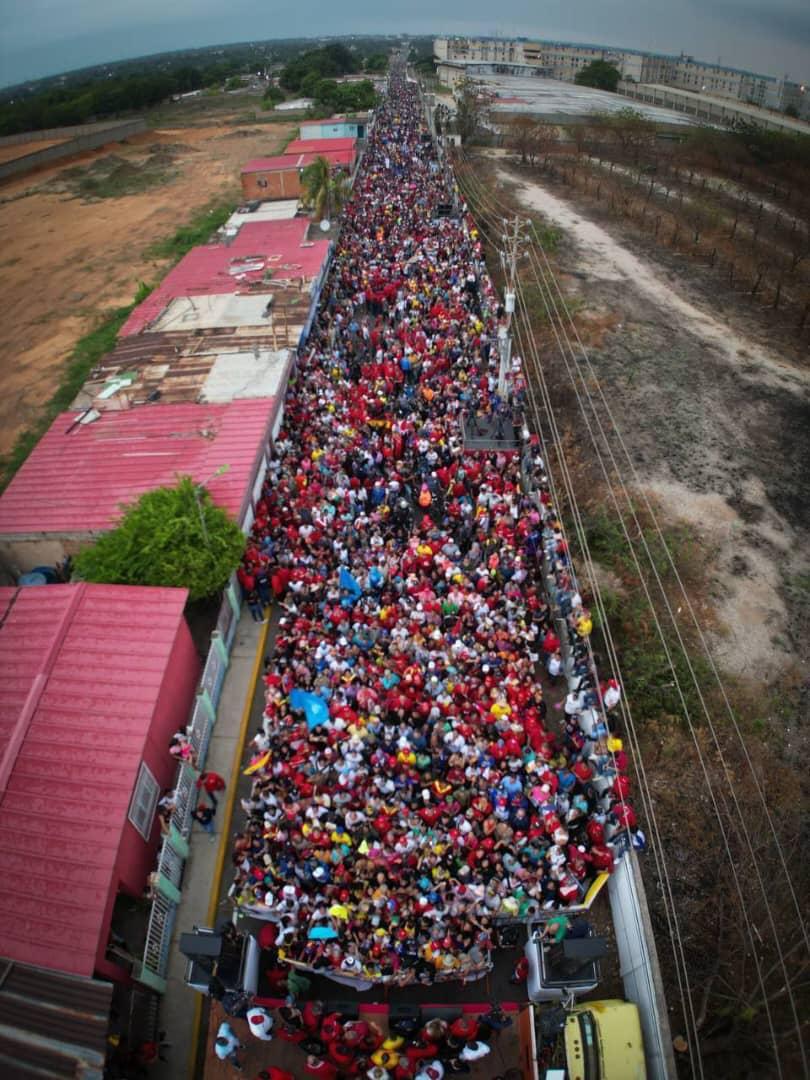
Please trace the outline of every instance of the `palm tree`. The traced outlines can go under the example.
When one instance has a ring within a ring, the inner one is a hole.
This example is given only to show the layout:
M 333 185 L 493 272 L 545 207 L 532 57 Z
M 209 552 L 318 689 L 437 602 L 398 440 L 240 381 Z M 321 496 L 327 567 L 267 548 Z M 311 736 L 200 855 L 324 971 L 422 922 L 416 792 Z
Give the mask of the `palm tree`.
M 306 203 L 312 207 L 316 218 L 328 217 L 339 212 L 348 197 L 349 191 L 349 178 L 343 172 L 332 177 L 330 163 L 325 157 L 319 156 L 302 170 L 302 183 Z

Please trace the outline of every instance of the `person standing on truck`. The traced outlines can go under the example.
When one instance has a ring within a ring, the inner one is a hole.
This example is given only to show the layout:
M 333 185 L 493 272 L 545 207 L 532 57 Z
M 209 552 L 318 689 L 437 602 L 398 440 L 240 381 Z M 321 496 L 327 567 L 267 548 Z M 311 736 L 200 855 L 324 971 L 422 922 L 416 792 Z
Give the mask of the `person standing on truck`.
M 559 944 L 565 939 L 572 921 L 566 916 L 561 914 L 553 917 L 546 922 L 543 932 L 543 938 L 544 944 Z

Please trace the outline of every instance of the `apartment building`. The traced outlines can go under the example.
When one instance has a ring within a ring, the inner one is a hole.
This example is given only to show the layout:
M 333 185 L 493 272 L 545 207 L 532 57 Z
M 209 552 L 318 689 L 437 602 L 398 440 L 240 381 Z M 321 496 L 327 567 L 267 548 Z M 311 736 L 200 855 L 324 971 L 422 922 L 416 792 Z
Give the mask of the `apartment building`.
M 782 111 L 791 104 L 801 117 L 810 117 L 810 94 L 803 85 L 786 79 L 698 60 L 688 55 L 668 55 L 602 45 L 525 39 L 445 37 L 434 40 L 434 55 L 437 61 L 449 64 L 477 63 L 519 65 L 547 77 L 573 82 L 578 72 L 596 59 L 615 64 L 625 82 L 663 85 L 743 102 Z

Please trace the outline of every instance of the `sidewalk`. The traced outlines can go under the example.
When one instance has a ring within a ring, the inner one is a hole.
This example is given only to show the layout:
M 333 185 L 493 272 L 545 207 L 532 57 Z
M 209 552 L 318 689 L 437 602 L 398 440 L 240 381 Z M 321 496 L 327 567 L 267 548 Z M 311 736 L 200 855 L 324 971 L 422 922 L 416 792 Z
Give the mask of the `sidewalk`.
M 216 842 L 212 843 L 208 835 L 195 824 L 190 841 L 190 854 L 185 867 L 181 900 L 174 929 L 166 990 L 161 1003 L 160 1028 L 165 1031 L 170 1048 L 166 1053 L 168 1061 L 156 1063 L 150 1074 L 158 1080 L 175 1080 L 192 1075 L 193 1057 L 199 1032 L 202 1001 L 199 995 L 185 986 L 184 977 L 187 961 L 178 948 L 179 934 L 192 930 L 195 925 L 212 925 L 219 914 L 217 900 L 227 849 L 237 782 L 234 772 L 238 770 L 245 735 L 250 720 L 256 683 L 261 673 L 268 625 L 254 622 L 245 606 L 238 625 L 205 767 L 221 774 L 228 781 L 228 790 L 220 796 L 216 819 Z

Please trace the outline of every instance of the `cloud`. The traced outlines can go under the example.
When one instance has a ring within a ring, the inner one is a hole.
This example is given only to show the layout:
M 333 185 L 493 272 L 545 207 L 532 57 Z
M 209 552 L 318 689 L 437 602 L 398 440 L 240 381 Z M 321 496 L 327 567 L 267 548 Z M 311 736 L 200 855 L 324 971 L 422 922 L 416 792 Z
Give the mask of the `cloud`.
M 123 0 L 0 0 L 4 32 L 0 41 L 0 76 L 5 84 L 94 63 L 163 51 L 246 40 L 355 33 L 447 33 L 521 35 L 607 44 L 674 53 L 685 51 L 709 60 L 722 53 L 723 63 L 778 74 L 789 69 L 797 76 L 810 78 L 810 3 L 806 0 L 772 0 L 758 5 L 752 0 L 585 0 L 504 0 L 494 7 L 490 0 L 412 0 L 407 7 L 385 8 L 376 0 L 348 0 L 342 5 L 324 5 L 321 0 L 298 0 L 293 6 L 268 0 L 259 6 L 252 0 L 175 0 L 141 0 L 136 4 Z

